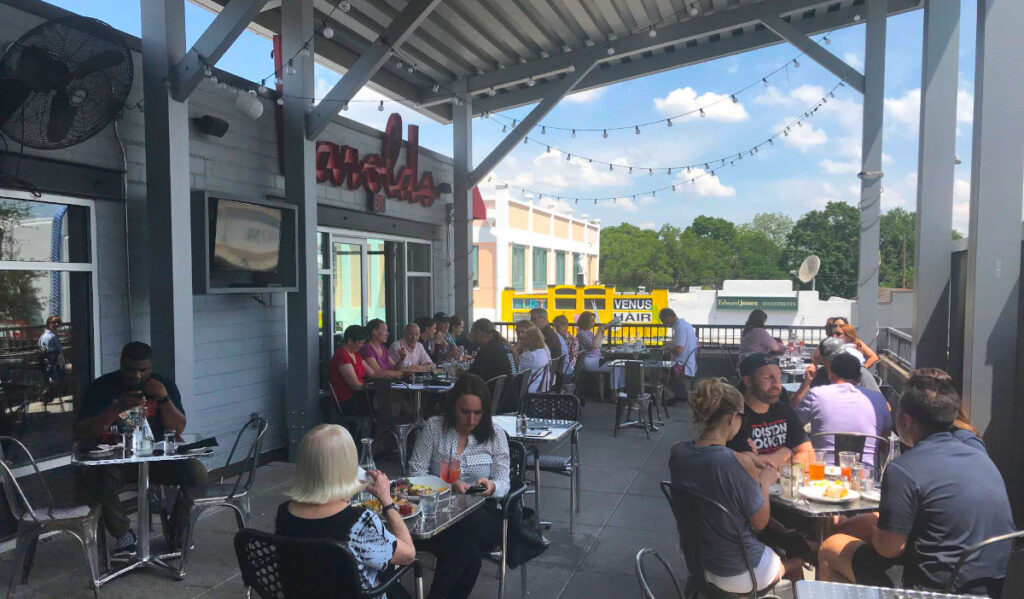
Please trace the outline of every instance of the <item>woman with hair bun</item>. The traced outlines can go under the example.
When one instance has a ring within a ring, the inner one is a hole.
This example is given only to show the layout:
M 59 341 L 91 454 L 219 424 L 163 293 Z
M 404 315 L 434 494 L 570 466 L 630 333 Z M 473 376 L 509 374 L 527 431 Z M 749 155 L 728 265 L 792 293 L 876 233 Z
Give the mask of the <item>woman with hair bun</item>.
M 696 440 L 676 443 L 672 450 L 669 465 L 673 484 L 687 487 L 722 504 L 733 514 L 741 515 L 745 520 L 741 539 L 735 539 L 735 526 L 728 516 L 714 509 L 701 509 L 699 515 L 699 535 L 706 580 L 723 591 L 740 594 L 750 593 L 751 582 L 746 560 L 737 550 L 737 542 L 742 542 L 756 575 L 758 590 L 763 590 L 777 583 L 787 571 L 777 553 L 757 539 L 755 532 L 763 530 L 770 520 L 769 488 L 777 479 L 777 471 L 769 466 L 760 468 L 744 454 L 737 454 L 724 446 L 740 430 L 745 405 L 741 393 L 722 379 L 705 379 L 699 383 L 690 402 L 696 423 L 703 428 Z M 799 560 L 792 560 L 796 569 L 800 569 Z

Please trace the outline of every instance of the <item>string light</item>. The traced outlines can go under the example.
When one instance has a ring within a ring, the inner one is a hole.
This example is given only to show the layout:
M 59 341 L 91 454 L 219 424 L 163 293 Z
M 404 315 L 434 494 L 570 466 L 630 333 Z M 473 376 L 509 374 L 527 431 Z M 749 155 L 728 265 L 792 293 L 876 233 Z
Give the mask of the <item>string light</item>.
M 638 124 L 635 128 L 635 134 L 638 135 L 641 133 L 640 129 Z
M 667 120 L 667 125 L 668 127 L 672 127 L 673 125 L 671 118 L 670 118 L 668 119 Z
M 795 68 L 799 68 L 800 66 L 800 64 L 798 60 L 797 59 L 793 59 L 792 63 Z
M 384 104 L 381 100 L 378 106 L 378 111 L 383 112 L 384 110 Z
M 334 34 L 334 29 L 329 26 L 323 28 L 321 32 L 324 38 L 329 40 L 333 38 Z

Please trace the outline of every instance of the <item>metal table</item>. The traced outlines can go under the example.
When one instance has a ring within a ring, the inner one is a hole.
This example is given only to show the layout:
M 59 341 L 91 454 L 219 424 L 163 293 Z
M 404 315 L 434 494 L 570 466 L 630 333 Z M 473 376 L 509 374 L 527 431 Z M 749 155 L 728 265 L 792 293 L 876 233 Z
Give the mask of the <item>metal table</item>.
M 801 516 L 818 520 L 818 542 L 823 542 L 829 532 L 833 516 L 849 516 L 876 511 L 880 508 L 878 502 L 862 498 L 843 503 L 827 503 L 808 500 L 801 496 L 794 498 L 787 498 L 780 494 L 771 494 L 770 499 L 771 505 L 789 510 Z
M 872 587 L 860 585 L 817 581 L 800 580 L 796 582 L 794 589 L 795 599 L 968 599 L 977 596 L 972 596 L 925 591 Z
M 424 426 L 422 403 L 422 393 L 425 391 L 429 393 L 447 393 L 454 385 L 453 381 L 442 385 L 430 385 L 423 383 L 408 383 L 398 380 L 389 382 L 391 390 L 411 392 L 413 396 L 415 419 L 412 423 L 399 423 L 391 422 L 386 425 L 393 431 L 398 447 L 400 463 L 403 475 L 407 473 L 407 459 L 406 450 L 409 436 L 411 432 Z M 372 383 L 370 389 L 375 388 Z
M 533 448 L 535 453 L 534 466 L 537 487 L 534 491 L 535 501 L 535 510 L 539 518 L 539 503 L 540 461 L 536 445 L 544 443 L 560 443 L 570 436 L 570 462 L 573 468 L 573 475 L 575 479 L 575 503 L 578 510 L 580 502 L 581 484 L 578 442 L 579 432 L 582 428 L 582 424 L 577 421 L 528 418 L 528 429 L 547 429 L 549 433 L 540 435 L 532 434 L 518 435 L 516 423 L 517 417 L 513 415 L 496 415 L 492 417 L 493 425 L 503 430 L 512 438 Z M 571 508 L 570 513 L 570 535 L 573 531 L 574 516 Z M 551 522 L 541 522 L 545 527 L 550 527 Z
M 108 456 L 92 457 L 81 453 L 76 446 L 72 453 L 72 464 L 81 467 L 90 467 L 134 464 L 138 464 L 137 531 L 137 547 L 135 557 L 127 559 L 126 565 L 116 570 L 107 573 L 95 583 L 100 586 L 114 579 L 139 569 L 150 568 L 165 572 L 177 577 L 179 569 L 168 564 L 165 560 L 180 558 L 182 553 L 178 551 L 157 555 L 151 555 L 149 522 L 150 518 L 150 508 L 148 499 L 149 487 L 149 465 L 153 462 L 186 460 L 207 457 L 213 454 L 180 454 L 139 456 L 121 447 Z M 156 448 L 163 446 L 162 441 L 154 444 Z M 186 439 L 193 435 L 182 435 Z
M 645 370 L 654 370 L 659 371 L 659 377 L 661 372 L 667 372 L 675 366 L 676 362 L 669 360 L 649 360 L 642 360 L 642 365 Z M 660 416 L 662 412 L 667 416 L 667 410 L 665 409 L 663 397 L 665 385 L 663 381 L 660 380 L 654 383 L 655 413 Z M 626 360 L 618 359 L 610 362 L 611 368 L 624 368 Z M 664 421 L 658 420 L 653 420 L 651 427 L 652 431 L 658 429 L 653 425 L 664 425 Z M 632 423 L 624 423 L 623 426 L 627 426 Z
M 428 518 L 421 515 L 415 519 L 415 523 L 409 527 L 410 534 L 413 540 L 424 540 L 429 539 L 447 530 L 476 510 L 481 507 L 487 498 L 479 495 L 452 494 L 448 510 L 443 510 L 441 501 L 439 501 L 436 515 Z

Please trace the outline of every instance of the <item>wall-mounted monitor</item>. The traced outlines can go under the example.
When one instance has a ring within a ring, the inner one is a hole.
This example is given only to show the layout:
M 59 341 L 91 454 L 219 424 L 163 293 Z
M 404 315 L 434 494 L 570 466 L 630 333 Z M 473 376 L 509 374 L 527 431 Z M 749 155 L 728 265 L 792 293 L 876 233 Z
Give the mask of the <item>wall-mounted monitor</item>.
M 229 197 L 224 195 L 194 190 L 192 199 L 194 278 L 194 293 L 252 293 L 296 290 L 296 210 L 294 206 L 272 200 Z

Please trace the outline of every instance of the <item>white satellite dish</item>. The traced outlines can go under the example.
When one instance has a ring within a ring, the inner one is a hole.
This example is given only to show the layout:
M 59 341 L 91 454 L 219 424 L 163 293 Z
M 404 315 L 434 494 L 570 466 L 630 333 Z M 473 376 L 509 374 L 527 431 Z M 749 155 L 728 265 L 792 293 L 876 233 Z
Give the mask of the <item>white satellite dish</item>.
M 820 258 L 816 255 L 810 255 L 805 258 L 798 270 L 798 279 L 804 283 L 812 283 L 812 289 L 814 289 L 813 282 L 820 268 Z

